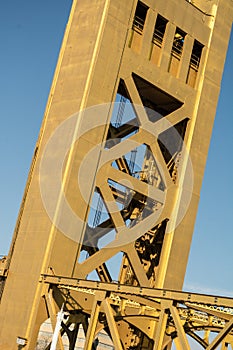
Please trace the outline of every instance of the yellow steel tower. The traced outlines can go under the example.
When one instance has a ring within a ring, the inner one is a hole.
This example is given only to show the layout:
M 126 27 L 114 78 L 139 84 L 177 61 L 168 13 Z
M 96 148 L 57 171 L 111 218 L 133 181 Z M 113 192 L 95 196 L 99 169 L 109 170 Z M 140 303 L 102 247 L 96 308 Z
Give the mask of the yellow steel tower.
M 189 251 L 204 170 L 217 102 L 233 16 L 233 4 L 231 0 L 94 0 L 74 0 L 61 49 L 45 113 L 9 254 L 1 264 L 0 347 L 4 350 L 23 349 L 34 350 L 41 324 L 50 317 L 55 335 L 60 326 L 56 348 L 63 350 L 62 334 L 66 333 L 70 343 L 70 350 L 74 349 L 79 327 L 83 327 L 86 337 L 84 349 L 98 349 L 98 333 L 105 329 L 116 349 L 140 349 L 169 350 L 174 342 L 176 349 L 190 350 L 187 334 L 203 347 L 209 350 L 221 345 L 223 349 L 233 348 L 232 324 L 233 299 L 181 292 Z M 65 313 L 60 312 L 61 322 L 56 324 L 56 314 L 61 308 Z M 208 337 L 212 331 L 216 332 L 215 337 Z

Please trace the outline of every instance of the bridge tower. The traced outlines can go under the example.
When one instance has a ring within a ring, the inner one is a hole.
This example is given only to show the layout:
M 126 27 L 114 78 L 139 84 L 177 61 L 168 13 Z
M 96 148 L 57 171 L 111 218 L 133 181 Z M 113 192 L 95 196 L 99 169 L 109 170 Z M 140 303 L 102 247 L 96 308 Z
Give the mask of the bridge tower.
M 34 350 L 42 323 L 49 318 L 54 329 L 56 325 L 56 314 L 62 308 L 64 312 L 56 348 L 63 350 L 62 337 L 66 332 L 70 343 L 70 350 L 74 349 L 77 336 L 81 324 L 86 336 L 85 349 L 98 349 L 98 332 L 105 330 L 113 342 L 115 349 L 140 349 L 169 350 L 174 342 L 176 349 L 190 349 L 187 335 L 209 350 L 221 344 L 223 350 L 233 346 L 232 329 L 232 315 L 225 309 L 233 306 L 232 299 L 181 292 L 186 268 L 202 181 L 233 18 L 233 3 L 229 0 L 141 0 L 79 0 L 74 0 L 65 33 L 30 171 L 9 254 L 1 263 L 0 348 L 5 350 L 22 349 Z M 214 339 L 208 336 L 212 329 L 218 334 Z M 208 329 L 203 335 L 195 332 Z

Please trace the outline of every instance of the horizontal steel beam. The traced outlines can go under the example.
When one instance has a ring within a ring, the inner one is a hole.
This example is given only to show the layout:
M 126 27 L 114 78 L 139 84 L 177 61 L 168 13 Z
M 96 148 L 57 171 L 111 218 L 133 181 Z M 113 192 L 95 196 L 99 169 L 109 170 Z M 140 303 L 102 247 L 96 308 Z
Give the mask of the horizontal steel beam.
M 41 283 L 47 283 L 57 285 L 61 285 L 69 287 L 77 288 L 83 288 L 96 290 L 100 290 L 118 293 L 120 292 L 129 295 L 139 295 L 148 298 L 171 300 L 182 303 L 188 302 L 193 303 L 198 303 L 215 306 L 219 306 L 224 307 L 233 308 L 233 298 L 221 296 L 210 295 L 195 293 L 172 290 L 152 288 L 136 286 L 132 286 L 115 283 L 109 283 L 72 278 L 61 276 L 56 276 L 52 275 L 42 274 L 40 280 Z

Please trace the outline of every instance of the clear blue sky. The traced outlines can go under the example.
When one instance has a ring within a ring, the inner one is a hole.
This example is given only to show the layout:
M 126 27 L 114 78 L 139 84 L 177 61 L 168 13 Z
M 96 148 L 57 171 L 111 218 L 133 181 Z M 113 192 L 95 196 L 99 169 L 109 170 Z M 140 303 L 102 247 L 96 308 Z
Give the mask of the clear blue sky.
M 1 168 L 0 175 L 0 254 L 7 254 L 22 197 L 27 176 L 44 111 L 62 38 L 71 5 L 72 0 L 42 0 L 38 1 L 26 0 L 22 1 L 14 0 L 0 1 L 0 41 L 1 45 L 0 66 L 0 110 L 1 122 L 0 155 Z M 205 174 L 196 224 L 185 282 L 184 289 L 194 291 L 229 295 L 233 296 L 233 256 L 232 252 L 233 240 L 233 231 L 231 221 L 233 214 L 233 189 L 232 180 L 233 164 L 231 152 L 233 148 L 233 99 L 232 92 L 233 70 L 233 36 L 228 53 L 211 145 Z

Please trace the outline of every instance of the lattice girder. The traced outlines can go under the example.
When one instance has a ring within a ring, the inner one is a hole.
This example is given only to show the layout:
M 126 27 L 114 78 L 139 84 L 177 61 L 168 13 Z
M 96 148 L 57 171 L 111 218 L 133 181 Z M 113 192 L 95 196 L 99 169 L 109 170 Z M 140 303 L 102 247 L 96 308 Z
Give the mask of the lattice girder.
M 96 301 L 99 305 L 98 312 L 95 316 L 98 320 L 95 325 L 94 340 L 100 330 L 106 329 L 116 348 L 129 349 L 139 346 L 139 338 L 147 340 L 149 349 L 156 345 L 156 349 L 165 350 L 167 345 L 174 342 L 183 349 L 190 349 L 189 341 L 190 337 L 197 342 L 204 348 L 214 350 L 218 345 L 233 344 L 233 299 L 216 296 L 212 296 L 176 291 L 127 286 L 82 280 L 70 279 L 47 275 L 41 277 L 41 283 L 49 284 L 54 292 L 55 301 L 59 308 L 64 301 L 68 312 L 72 315 L 73 310 L 82 315 L 91 315 Z M 112 314 L 111 321 L 106 315 L 106 309 Z M 86 343 L 90 345 L 90 340 L 87 336 Z M 114 343 L 114 339 L 118 339 L 118 345 Z

